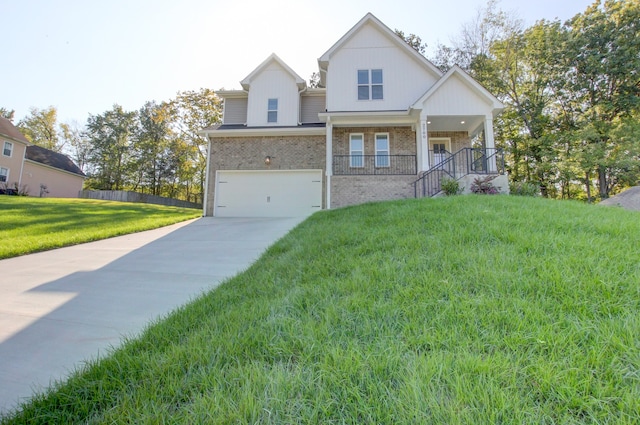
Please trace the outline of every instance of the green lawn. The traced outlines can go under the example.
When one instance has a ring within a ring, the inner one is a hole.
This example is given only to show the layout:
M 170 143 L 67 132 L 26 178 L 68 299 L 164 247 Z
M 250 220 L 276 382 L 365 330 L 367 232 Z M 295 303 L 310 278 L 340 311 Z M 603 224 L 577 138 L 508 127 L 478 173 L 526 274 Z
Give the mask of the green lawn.
M 160 227 L 201 216 L 201 210 L 183 208 L 167 207 L 148 204 L 126 203 L 80 199 L 35 198 L 0 195 L 0 259 L 106 238 Z
M 252 267 L 158 323 L 102 361 L 91 364 L 49 393 L 39 396 L 14 416 L 3 419 L 2 424 L 130 423 L 291 424 L 640 424 L 640 214 L 577 203 L 518 197 L 474 195 L 372 204 L 317 213 L 270 248 Z

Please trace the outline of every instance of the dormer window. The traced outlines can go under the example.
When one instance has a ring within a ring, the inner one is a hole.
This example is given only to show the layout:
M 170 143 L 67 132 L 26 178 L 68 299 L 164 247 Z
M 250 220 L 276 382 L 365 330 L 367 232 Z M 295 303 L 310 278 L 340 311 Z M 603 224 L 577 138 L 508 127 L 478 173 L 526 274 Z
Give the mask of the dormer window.
M 358 70 L 358 100 L 376 100 L 383 99 L 383 74 L 382 69 L 372 69 L 370 70 Z
M 269 99 L 268 100 L 268 111 L 267 122 L 270 123 L 277 123 L 278 109 L 278 99 L 276 98 L 271 98 Z

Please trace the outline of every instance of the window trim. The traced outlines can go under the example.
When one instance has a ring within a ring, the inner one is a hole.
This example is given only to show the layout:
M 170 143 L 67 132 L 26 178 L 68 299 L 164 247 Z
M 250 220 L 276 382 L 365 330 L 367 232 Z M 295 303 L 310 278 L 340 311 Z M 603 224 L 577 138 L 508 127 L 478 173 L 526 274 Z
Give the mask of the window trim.
M 374 138 L 375 160 L 375 168 L 390 168 L 390 141 L 388 132 L 384 132 L 382 133 L 375 133 Z M 378 150 L 378 136 L 385 136 L 386 144 L 386 149 L 382 150 Z
M 0 180 L 0 183 L 8 183 L 9 180 L 10 168 L 0 167 L 0 176 L 2 176 L 6 179 L 2 180 Z M 6 170 L 6 174 L 1 173 L 3 172 L 1 171 Z
M 267 113 L 267 123 L 271 124 L 279 122 L 278 121 L 278 115 L 279 99 L 277 98 L 268 98 Z M 270 108 L 272 107 L 271 102 L 274 101 L 275 103 L 275 109 Z M 272 112 L 275 116 L 273 121 L 271 118 Z
M 349 166 L 353 168 L 364 168 L 364 152 L 365 148 L 364 137 L 364 133 L 349 133 Z M 361 144 L 361 149 L 355 150 L 353 145 L 354 141 L 354 136 L 359 137 L 359 141 Z M 361 152 L 358 154 L 354 154 L 354 152 Z
M 13 150 L 14 146 L 12 142 L 6 141 L 4 141 L 3 150 L 3 156 L 12 157 Z M 9 147 L 9 153 L 7 156 L 6 152 L 8 145 Z
M 357 69 L 357 98 L 359 101 L 384 100 L 384 73 L 382 68 L 374 68 L 370 69 Z M 377 75 L 377 71 L 379 71 L 380 82 L 374 82 L 374 71 Z M 380 88 L 380 97 L 374 97 L 374 88 Z M 367 88 L 367 97 L 361 96 L 361 88 Z M 361 74 L 363 77 L 366 72 L 366 82 L 361 80 Z

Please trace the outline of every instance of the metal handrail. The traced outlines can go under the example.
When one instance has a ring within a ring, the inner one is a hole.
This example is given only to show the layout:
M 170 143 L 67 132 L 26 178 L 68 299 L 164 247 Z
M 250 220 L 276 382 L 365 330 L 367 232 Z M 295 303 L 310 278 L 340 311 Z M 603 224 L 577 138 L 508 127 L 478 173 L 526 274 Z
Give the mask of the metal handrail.
M 429 196 L 430 197 L 434 196 L 440 192 L 443 178 L 447 177 L 457 180 L 469 174 L 504 174 L 505 170 L 504 155 L 503 150 L 499 148 L 463 148 L 458 151 L 428 170 L 422 173 L 414 183 L 414 196 L 419 198 L 419 188 L 421 197 Z

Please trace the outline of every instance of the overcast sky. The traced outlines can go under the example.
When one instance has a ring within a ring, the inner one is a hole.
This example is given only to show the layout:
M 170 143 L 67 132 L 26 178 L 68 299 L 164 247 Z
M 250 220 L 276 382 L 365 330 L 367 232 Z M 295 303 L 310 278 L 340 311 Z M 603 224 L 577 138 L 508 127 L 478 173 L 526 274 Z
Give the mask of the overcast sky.
M 482 0 L 381 0 L 376 2 L 356 0 L 323 1 L 247 0 L 0 0 L 3 33 L 2 42 L 3 61 L 0 67 L 0 107 L 16 110 L 16 121 L 25 116 L 30 107 L 57 106 L 60 122 L 75 120 L 82 124 L 90 114 L 97 115 L 109 110 L 115 102 L 128 110 L 138 109 L 148 100 L 164 101 L 173 98 L 177 91 L 194 90 L 204 87 L 216 90 L 240 88 L 239 82 L 272 53 L 276 53 L 303 78 L 308 79 L 317 68 L 317 59 L 369 11 L 390 28 L 416 34 L 432 47 L 439 42 L 447 44 L 486 2 Z M 528 25 L 540 19 L 568 19 L 585 10 L 592 0 L 502 0 L 499 4 L 503 10 L 515 12 Z

